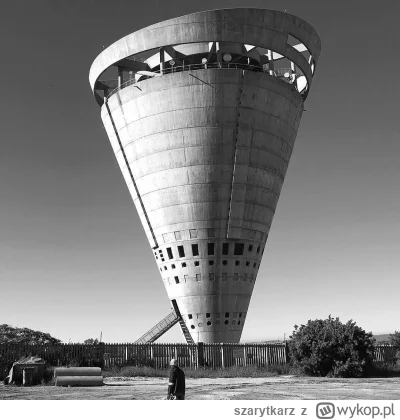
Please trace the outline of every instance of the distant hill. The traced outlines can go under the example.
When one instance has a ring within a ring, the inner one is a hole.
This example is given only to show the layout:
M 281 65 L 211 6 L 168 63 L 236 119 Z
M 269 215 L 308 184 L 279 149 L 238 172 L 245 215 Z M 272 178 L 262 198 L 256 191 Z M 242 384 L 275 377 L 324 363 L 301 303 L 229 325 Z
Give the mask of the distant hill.
M 385 341 L 389 341 L 389 338 L 390 334 L 380 334 L 378 335 L 373 335 L 373 336 L 376 340 L 377 343 Z

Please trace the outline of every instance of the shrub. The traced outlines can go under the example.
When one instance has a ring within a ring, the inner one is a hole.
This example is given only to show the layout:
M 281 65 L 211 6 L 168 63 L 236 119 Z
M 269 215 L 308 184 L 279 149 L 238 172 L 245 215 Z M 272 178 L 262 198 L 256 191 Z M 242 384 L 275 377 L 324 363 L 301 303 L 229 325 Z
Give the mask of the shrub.
M 394 346 L 398 348 L 400 351 L 400 331 L 395 331 L 394 334 L 390 334 L 389 337 L 389 343 Z
M 345 324 L 341 323 L 338 318 L 335 319 L 330 316 L 325 320 L 309 320 L 306 325 L 296 326 L 289 344 L 289 354 L 292 365 L 301 369 L 305 374 L 313 376 L 350 377 L 361 377 L 366 375 L 368 369 L 372 366 L 374 347 L 374 340 L 371 333 L 367 333 L 350 320 Z

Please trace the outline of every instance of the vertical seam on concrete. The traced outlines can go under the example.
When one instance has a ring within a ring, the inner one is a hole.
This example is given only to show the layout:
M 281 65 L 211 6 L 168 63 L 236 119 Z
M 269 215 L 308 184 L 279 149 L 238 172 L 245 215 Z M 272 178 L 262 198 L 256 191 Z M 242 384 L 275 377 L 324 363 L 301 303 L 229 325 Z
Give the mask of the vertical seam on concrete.
M 108 105 L 108 101 L 106 99 L 105 103 L 107 111 L 115 133 L 117 139 L 123 156 L 125 162 L 128 170 L 138 198 L 144 215 L 147 223 L 149 227 L 155 246 L 154 248 L 158 248 L 158 244 L 153 230 L 141 197 L 136 183 L 133 175 L 128 161 L 121 141 L 117 130 L 111 113 Z
M 240 85 L 238 95 L 236 125 L 235 147 L 232 177 L 230 196 L 229 205 L 226 237 L 228 240 L 229 236 L 232 206 L 233 190 L 235 177 L 236 167 L 237 152 L 237 148 L 239 129 L 240 107 L 241 103 L 241 99 L 243 88 L 244 74 L 244 70 L 241 70 Z

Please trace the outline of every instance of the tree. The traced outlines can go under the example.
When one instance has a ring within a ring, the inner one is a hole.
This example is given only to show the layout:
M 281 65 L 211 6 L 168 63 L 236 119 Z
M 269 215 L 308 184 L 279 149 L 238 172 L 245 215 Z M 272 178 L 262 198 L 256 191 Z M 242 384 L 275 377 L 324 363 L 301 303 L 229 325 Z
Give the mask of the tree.
M 394 334 L 390 334 L 389 337 L 389 343 L 394 346 L 398 348 L 400 351 L 400 331 L 395 331 Z
M 50 334 L 39 331 L 35 331 L 27 328 L 21 328 L 13 327 L 7 324 L 2 324 L 0 327 L 0 344 L 7 343 L 35 344 L 56 344 L 61 343 L 61 340 L 54 338 Z
M 344 324 L 340 322 L 339 318 L 334 319 L 330 316 L 325 320 L 309 320 L 306 325 L 296 326 L 291 337 L 289 344 L 289 352 L 291 363 L 302 370 L 306 374 L 314 376 L 353 377 L 358 377 L 365 376 L 372 364 L 375 340 L 373 338 L 371 333 L 366 333 L 363 329 L 359 327 L 351 320 Z
M 91 345 L 95 345 L 99 344 L 99 343 L 98 339 L 88 338 L 90 339 L 86 339 L 83 343 L 84 344 Z

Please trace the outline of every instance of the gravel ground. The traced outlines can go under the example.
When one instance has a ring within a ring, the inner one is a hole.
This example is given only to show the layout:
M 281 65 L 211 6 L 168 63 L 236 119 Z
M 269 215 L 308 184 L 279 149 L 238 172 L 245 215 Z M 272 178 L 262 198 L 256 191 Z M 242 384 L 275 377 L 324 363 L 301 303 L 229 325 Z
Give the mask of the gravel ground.
M 308 378 L 292 376 L 281 376 L 265 378 L 216 378 L 186 379 L 186 398 L 190 400 L 248 400 L 325 399 L 329 400 L 344 399 L 375 399 L 400 400 L 400 378 L 346 379 L 316 378 Z M 103 387 L 64 387 L 46 386 L 24 387 L 0 385 L 0 400 L 128 400 L 159 400 L 165 398 L 167 387 L 167 378 L 105 378 Z

